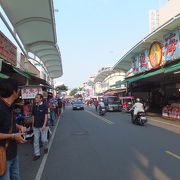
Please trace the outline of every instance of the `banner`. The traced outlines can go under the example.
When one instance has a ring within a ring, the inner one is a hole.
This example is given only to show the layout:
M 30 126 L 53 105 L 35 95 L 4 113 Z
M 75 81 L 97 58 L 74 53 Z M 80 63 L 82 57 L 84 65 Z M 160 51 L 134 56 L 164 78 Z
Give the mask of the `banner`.
M 164 60 L 168 61 L 169 60 L 176 59 L 180 57 L 180 45 L 179 34 L 179 30 L 177 29 L 175 30 L 174 30 L 167 34 L 163 37 L 163 50 Z
M 17 49 L 15 45 L 7 38 L 6 37 L 1 31 L 0 33 L 0 57 L 5 60 L 9 62 L 14 65 L 16 65 L 17 61 Z
M 40 87 L 36 88 L 32 87 L 26 87 L 21 89 L 21 93 L 22 99 L 34 99 L 37 94 L 43 94 L 42 88 Z

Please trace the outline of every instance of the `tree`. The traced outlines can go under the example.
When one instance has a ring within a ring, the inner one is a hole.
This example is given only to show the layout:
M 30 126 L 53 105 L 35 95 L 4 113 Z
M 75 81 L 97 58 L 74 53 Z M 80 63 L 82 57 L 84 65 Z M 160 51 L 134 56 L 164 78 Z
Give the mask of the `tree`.
M 63 91 L 68 91 L 68 87 L 63 84 L 63 85 L 58 86 L 54 89 L 58 90 Z
M 71 90 L 70 95 L 71 96 L 75 96 L 75 94 L 79 91 L 77 90 L 79 89 L 75 88 Z

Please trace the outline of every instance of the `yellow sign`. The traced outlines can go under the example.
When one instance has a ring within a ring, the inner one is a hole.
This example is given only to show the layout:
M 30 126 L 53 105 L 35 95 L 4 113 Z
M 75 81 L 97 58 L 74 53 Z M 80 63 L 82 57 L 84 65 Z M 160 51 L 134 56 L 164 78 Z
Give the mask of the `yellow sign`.
M 153 42 L 155 43 L 151 44 L 151 46 L 149 50 L 149 60 L 152 67 L 153 68 L 158 68 L 160 65 L 162 61 L 162 50 L 161 43 L 157 42 Z

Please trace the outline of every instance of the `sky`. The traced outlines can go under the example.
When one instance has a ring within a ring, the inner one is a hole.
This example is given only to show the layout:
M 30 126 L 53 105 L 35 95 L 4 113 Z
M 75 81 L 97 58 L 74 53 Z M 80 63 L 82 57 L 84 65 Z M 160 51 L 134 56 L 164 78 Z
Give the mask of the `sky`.
M 88 81 L 89 75 L 94 74 L 101 68 L 107 66 L 114 66 L 122 56 L 149 33 L 149 10 L 154 9 L 156 10 L 167 2 L 167 0 L 147 0 L 149 1 L 141 0 L 96 0 L 54 0 L 54 8 L 59 10 L 55 14 L 57 36 L 62 58 L 63 72 L 63 76 L 55 80 L 56 85 L 62 83 L 72 89 L 80 86 L 84 82 Z
M 147 35 L 149 34 L 149 10 L 154 9 L 156 10 L 163 6 L 168 0 L 96 0 L 53 0 L 55 10 L 56 8 L 55 15 L 56 29 L 58 44 L 59 45 L 62 59 L 63 76 L 54 80 L 55 86 L 63 84 L 67 86 L 71 89 L 80 87 L 82 83 L 87 82 L 90 75 L 95 74 L 102 68 L 108 66 L 114 66 L 124 54 Z M 1 30 L 12 42 L 16 44 L 9 32 L 1 20 L 0 23 Z

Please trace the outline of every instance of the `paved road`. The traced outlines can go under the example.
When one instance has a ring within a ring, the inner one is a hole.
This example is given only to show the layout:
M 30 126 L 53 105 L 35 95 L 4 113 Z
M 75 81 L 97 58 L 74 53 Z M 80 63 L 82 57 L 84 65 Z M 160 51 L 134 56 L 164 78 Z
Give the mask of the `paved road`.
M 104 118 L 100 118 L 93 109 L 87 107 L 85 111 L 73 111 L 70 109 L 66 109 L 64 116 L 60 121 L 49 153 L 45 165 L 41 180 L 122 180 L 180 180 L 180 156 L 180 142 L 179 144 L 180 135 L 171 131 L 157 127 L 153 125 L 149 124 L 143 127 L 131 124 L 129 115 L 125 113 L 113 112 L 115 113 L 107 113 Z

